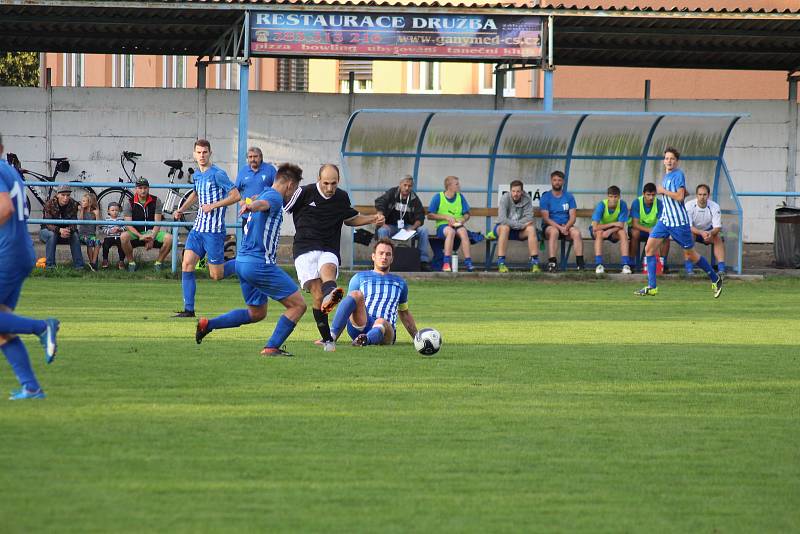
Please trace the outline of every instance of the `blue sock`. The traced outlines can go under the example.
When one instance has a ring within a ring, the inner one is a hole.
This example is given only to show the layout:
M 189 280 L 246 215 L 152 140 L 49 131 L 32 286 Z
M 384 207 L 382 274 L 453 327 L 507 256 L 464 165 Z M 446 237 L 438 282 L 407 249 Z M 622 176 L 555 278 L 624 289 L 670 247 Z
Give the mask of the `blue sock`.
M 189 311 L 194 311 L 195 304 L 196 282 L 195 271 L 189 272 L 182 272 L 182 285 L 184 304 L 184 310 Z
M 623 265 L 627 265 L 630 266 L 630 257 L 628 256 L 622 256 L 622 261 Z
M 684 266 L 687 273 L 692 273 L 694 269 L 694 268 L 693 264 L 691 260 L 685 260 L 684 262 Z
M 377 326 L 370 329 L 367 333 L 367 338 L 370 345 L 376 345 L 380 344 L 383 339 L 384 335 L 383 329 Z
M 464 262 L 468 269 L 473 267 L 473 263 L 471 258 L 465 258 Z
M 694 264 L 703 270 L 708 275 L 712 282 L 716 283 L 719 278 L 717 274 L 713 271 L 711 266 L 708 262 L 705 257 L 701 256 L 700 255 L 700 259 Z
M 236 273 L 236 259 L 225 261 L 224 266 L 224 270 L 223 277 L 227 278 L 228 277 Z
M 595 264 L 598 265 L 602 264 L 602 256 L 600 255 L 596 255 L 595 258 Z
M 506 256 L 498 256 L 497 262 L 499 263 L 497 264 L 505 264 Z
M 289 319 L 285 315 L 281 315 L 270 338 L 267 342 L 266 347 L 273 348 L 279 348 L 286 340 L 295 328 L 296 324 Z
M 530 257 L 530 265 L 538 265 L 539 263 L 539 259 L 538 255 L 535 255 Z
M 331 325 L 332 338 L 336 339 L 346 327 L 346 324 L 349 318 L 356 309 L 356 301 L 352 296 L 348 295 L 339 303 Z
M 40 386 L 32 369 L 28 353 L 24 344 L 19 337 L 15 337 L 0 347 L 9 363 L 21 386 L 30 391 L 38 391 Z
M 47 326 L 45 321 L 28 318 L 20 316 L 7 312 L 0 312 L 0 332 L 11 334 L 41 334 L 46 330 Z
M 656 282 L 657 256 L 647 256 L 646 258 L 648 273 L 647 272 L 648 282 L 648 287 L 652 288 L 656 288 Z
M 450 264 L 452 261 L 452 256 L 445 255 L 442 262 Z
M 248 309 L 236 309 L 220 316 L 209 320 L 208 325 L 209 330 L 229 328 L 235 328 L 244 324 L 248 324 L 252 322 Z
M 726 270 L 726 265 L 724 261 L 720 261 L 719 263 L 718 261 L 718 272 L 720 272 L 724 273 Z

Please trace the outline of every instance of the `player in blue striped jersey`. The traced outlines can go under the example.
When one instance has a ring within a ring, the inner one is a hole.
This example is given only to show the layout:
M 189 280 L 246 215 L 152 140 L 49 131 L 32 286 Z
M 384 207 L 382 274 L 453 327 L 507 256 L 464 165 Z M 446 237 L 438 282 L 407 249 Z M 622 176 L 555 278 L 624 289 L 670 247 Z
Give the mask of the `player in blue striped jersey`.
M 13 313 L 20 296 L 22 285 L 35 264 L 34 248 L 27 228 L 28 210 L 25 193 L 25 187 L 17 170 L 4 160 L 0 160 L 0 349 L 6 358 L 19 382 L 20 389 L 11 392 L 10 400 L 39 399 L 46 397 L 33 371 L 27 349 L 17 334 L 36 334 L 44 346 L 46 363 L 52 363 L 56 353 L 56 333 L 60 324 L 54 319 L 38 320 L 20 316 Z M 0 135 L 0 157 L 3 152 L 2 139 Z
M 372 256 L 374 266 L 373 270 L 360 272 L 352 277 L 348 288 L 349 294 L 341 301 L 334 317 L 331 329 L 332 335 L 335 341 L 346 328 L 353 341 L 353 346 L 376 345 L 392 345 L 396 339 L 396 324 L 398 317 L 411 337 L 416 336 L 417 326 L 408 306 L 408 287 L 402 277 L 389 273 L 394 253 L 394 245 L 390 239 L 381 239 L 375 244 Z
M 187 238 L 182 263 L 182 288 L 185 308 L 174 317 L 195 317 L 195 297 L 196 289 L 195 266 L 206 255 L 210 277 L 214 280 L 221 280 L 225 275 L 224 242 L 226 234 L 225 219 L 226 207 L 239 201 L 241 197 L 239 192 L 235 187 L 224 170 L 211 163 L 211 145 L 206 139 L 198 139 L 194 145 L 194 157 L 200 170 L 193 175 L 194 189 L 182 206 L 189 207 L 197 200 L 199 207 L 194 225 Z M 183 216 L 180 207 L 173 213 L 175 220 L 179 220 Z M 234 269 L 236 264 L 232 264 L 229 268 Z
M 272 187 L 267 187 L 253 202 L 249 197 L 240 212 L 248 220 L 244 227 L 244 236 L 236 260 L 236 271 L 239 278 L 243 296 L 248 308 L 234 310 L 213 319 L 199 318 L 196 330 L 196 341 L 198 345 L 207 334 L 216 329 L 237 327 L 264 319 L 267 311 L 267 302 L 269 298 L 279 301 L 286 309 L 261 353 L 265 356 L 292 356 L 281 347 L 307 309 L 297 285 L 276 263 L 276 258 L 284 205 L 294 194 L 302 178 L 302 170 L 295 165 L 284 164 L 279 167 Z
M 675 148 L 669 147 L 665 150 L 663 162 L 665 173 L 661 184 L 657 186 L 657 193 L 661 195 L 662 211 L 658 221 L 651 232 L 646 244 L 645 250 L 648 272 L 648 285 L 634 293 L 639 296 L 653 296 L 657 294 L 656 277 L 656 255 L 664 239 L 671 238 L 683 248 L 685 258 L 707 273 L 711 281 L 714 297 L 718 298 L 722 292 L 723 278 L 720 274 L 715 273 L 706 259 L 694 250 L 694 239 L 691 231 L 689 217 L 684 204 L 684 200 L 687 194 L 685 174 L 678 166 L 680 154 Z

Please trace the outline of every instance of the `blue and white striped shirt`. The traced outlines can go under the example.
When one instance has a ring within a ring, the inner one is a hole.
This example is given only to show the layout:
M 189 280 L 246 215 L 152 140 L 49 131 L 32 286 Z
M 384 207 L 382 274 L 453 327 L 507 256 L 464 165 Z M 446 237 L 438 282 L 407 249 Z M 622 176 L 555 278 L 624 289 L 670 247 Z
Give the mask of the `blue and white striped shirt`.
M 367 312 L 371 317 L 387 319 L 395 327 L 396 325 L 398 306 L 408 302 L 408 288 L 406 282 L 399 276 L 389 273 L 384 275 L 372 270 L 370 271 L 362 271 L 355 274 L 350 281 L 348 291 L 360 290 L 364 294 Z
M 665 195 L 661 195 L 661 199 L 663 207 L 659 220 L 668 227 L 675 227 L 689 225 L 689 218 L 684 203 L 673 199 Z M 680 188 L 686 188 L 686 179 L 682 169 L 676 169 L 666 174 L 662 180 L 662 187 L 668 191 L 673 192 L 678 192 Z
M 199 206 L 214 203 L 224 199 L 234 186 L 225 171 L 212 164 L 205 172 L 195 172 L 193 176 L 194 188 L 198 198 Z M 199 232 L 222 233 L 226 231 L 225 222 L 226 206 L 212 210 L 208 213 L 204 213 L 202 209 L 198 209 L 197 217 L 194 224 L 193 229 Z
M 266 211 L 248 213 L 247 222 L 243 229 L 243 237 L 237 257 L 237 261 L 256 263 L 276 264 L 276 258 L 281 226 L 283 218 L 283 200 L 282 195 L 270 187 L 266 187 L 256 200 L 266 200 L 271 207 Z

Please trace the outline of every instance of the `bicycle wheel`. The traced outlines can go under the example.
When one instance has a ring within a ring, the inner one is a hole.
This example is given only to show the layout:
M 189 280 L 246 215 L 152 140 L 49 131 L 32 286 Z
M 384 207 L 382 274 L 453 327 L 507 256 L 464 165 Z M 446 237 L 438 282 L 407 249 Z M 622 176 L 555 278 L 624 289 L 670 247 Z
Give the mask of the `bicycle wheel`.
M 121 208 L 120 212 L 121 214 L 133 199 L 133 194 L 128 189 L 117 187 L 110 187 L 100 192 L 98 199 L 99 208 L 102 219 L 107 216 L 109 203 L 115 202 L 119 204 Z
M 197 216 L 198 204 L 196 199 L 192 204 L 186 208 L 184 207 L 187 199 L 193 191 L 191 190 L 184 194 L 179 203 L 179 208 L 182 212 L 182 216 L 181 220 L 185 222 L 195 223 L 194 222 Z M 187 226 L 186 230 L 187 232 L 191 229 Z

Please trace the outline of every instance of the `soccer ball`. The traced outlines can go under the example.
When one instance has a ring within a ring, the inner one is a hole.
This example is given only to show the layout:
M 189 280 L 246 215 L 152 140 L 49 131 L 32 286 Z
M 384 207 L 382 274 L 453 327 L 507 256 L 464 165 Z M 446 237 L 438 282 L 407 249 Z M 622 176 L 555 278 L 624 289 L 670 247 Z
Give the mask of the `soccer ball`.
M 442 342 L 442 338 L 439 332 L 432 328 L 423 328 L 417 332 L 414 338 L 414 345 L 416 350 L 423 356 L 431 356 L 435 354 L 440 350 Z

